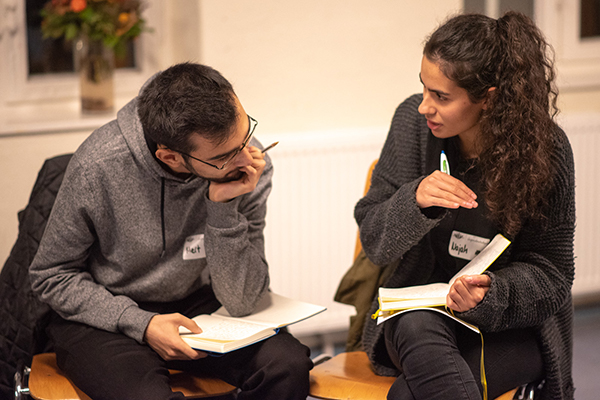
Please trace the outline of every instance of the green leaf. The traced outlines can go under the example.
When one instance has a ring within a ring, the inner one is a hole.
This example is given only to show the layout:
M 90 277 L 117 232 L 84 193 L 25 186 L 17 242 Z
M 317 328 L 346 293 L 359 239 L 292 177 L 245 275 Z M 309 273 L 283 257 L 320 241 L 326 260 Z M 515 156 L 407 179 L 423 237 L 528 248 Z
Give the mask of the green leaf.
M 84 35 L 93 40 L 101 40 L 108 46 L 112 48 L 123 47 L 125 42 L 139 35 L 143 32 L 153 32 L 151 28 L 146 27 L 145 22 L 141 15 L 140 1 L 136 0 L 121 1 L 103 0 L 87 1 L 87 7 L 79 13 L 70 11 L 64 12 L 64 8 L 60 8 L 62 13 L 57 12 L 57 8 L 49 1 L 40 13 L 43 20 L 41 28 L 44 38 L 52 37 L 56 38 L 63 37 L 69 41 L 80 35 Z M 127 32 L 121 32 L 117 37 L 118 19 L 120 13 L 132 10 L 137 13 L 139 18 Z
M 78 26 L 75 24 L 71 23 L 66 26 L 65 35 L 65 39 L 68 40 L 72 40 L 76 38 L 78 36 L 79 30 Z

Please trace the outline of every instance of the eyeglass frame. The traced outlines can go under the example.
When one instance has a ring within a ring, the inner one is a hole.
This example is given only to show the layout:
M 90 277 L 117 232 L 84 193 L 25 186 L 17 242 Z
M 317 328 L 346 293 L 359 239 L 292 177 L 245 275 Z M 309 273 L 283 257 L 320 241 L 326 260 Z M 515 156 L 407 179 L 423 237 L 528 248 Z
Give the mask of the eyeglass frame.
M 182 155 L 183 155 L 191 158 L 202 163 L 210 166 L 218 170 L 223 170 L 229 163 L 235 159 L 240 152 L 244 150 L 249 143 L 258 124 L 258 121 L 249 115 L 247 115 L 249 122 L 249 130 L 247 135 L 242 145 L 233 153 L 229 159 L 225 161 L 223 165 L 219 167 L 211 163 L 204 161 L 184 152 L 176 151 Z

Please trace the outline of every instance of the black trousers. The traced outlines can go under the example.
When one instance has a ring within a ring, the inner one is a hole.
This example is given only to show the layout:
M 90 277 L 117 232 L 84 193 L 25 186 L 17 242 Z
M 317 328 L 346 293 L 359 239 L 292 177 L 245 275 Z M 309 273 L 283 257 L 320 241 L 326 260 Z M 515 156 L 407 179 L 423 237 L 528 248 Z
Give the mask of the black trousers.
M 287 332 L 283 331 L 266 340 L 221 356 L 210 356 L 196 361 L 165 361 L 148 346 L 119 333 L 113 333 L 91 327 L 87 325 L 68 321 L 54 315 L 48 327 L 48 333 L 55 346 L 58 365 L 76 385 L 94 400 L 114 399 L 125 400 L 184 399 L 182 392 L 172 393 L 168 381 L 168 368 L 195 371 L 217 377 L 241 389 L 237 399 L 285 400 L 306 399 L 309 388 L 309 372 L 313 365 L 309 357 L 311 351 Z M 162 313 L 179 312 L 187 316 L 194 316 L 201 313 L 210 313 L 220 306 L 210 290 L 204 289 L 184 300 L 172 303 L 140 304 L 141 308 Z
M 432 311 L 412 311 L 385 322 L 385 341 L 388 354 L 391 360 L 402 373 L 398 377 L 388 393 L 388 399 L 393 400 L 436 399 L 481 399 L 482 388 L 480 374 L 481 340 L 479 335 L 449 318 Z M 483 334 L 485 344 L 484 355 L 489 398 L 493 399 L 510 390 L 524 384 L 541 380 L 543 376 L 543 363 L 538 343 L 532 329 L 517 329 L 500 332 Z

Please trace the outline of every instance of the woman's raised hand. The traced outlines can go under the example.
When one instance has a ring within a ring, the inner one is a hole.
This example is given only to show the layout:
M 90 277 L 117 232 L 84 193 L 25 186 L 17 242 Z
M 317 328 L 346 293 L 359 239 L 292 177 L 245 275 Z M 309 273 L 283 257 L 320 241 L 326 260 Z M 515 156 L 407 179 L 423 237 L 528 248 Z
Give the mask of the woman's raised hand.
M 443 172 L 437 170 L 422 180 L 416 190 L 416 201 L 420 208 L 425 208 L 435 206 L 454 209 L 461 207 L 470 209 L 478 206 L 476 194 L 461 181 Z

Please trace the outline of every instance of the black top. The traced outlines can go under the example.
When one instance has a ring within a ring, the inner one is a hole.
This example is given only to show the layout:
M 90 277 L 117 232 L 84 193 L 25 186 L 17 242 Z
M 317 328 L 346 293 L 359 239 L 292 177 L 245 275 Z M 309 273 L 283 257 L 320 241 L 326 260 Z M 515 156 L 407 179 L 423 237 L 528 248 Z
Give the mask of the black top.
M 430 282 L 446 282 L 468 263 L 499 232 L 497 228 L 489 218 L 489 211 L 485 204 L 482 188 L 480 170 L 475 159 L 466 160 L 460 153 L 457 138 L 439 139 L 431 136 L 427 148 L 427 175 L 440 168 L 440 154 L 443 149 L 448 157 L 451 175 L 466 184 L 477 196 L 478 207 L 471 209 L 460 207 L 456 209 L 448 209 L 441 221 L 428 234 L 434 251 L 436 267 Z M 441 214 L 443 210 L 438 207 L 430 207 L 437 210 L 425 211 Z

